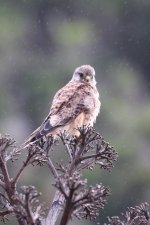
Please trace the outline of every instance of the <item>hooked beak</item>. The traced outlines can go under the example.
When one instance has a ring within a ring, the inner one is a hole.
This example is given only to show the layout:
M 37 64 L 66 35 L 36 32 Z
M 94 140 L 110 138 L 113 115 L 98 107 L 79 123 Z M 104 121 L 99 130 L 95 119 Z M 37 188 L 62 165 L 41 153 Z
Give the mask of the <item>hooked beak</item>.
M 88 74 L 85 79 L 88 83 L 90 80 L 90 76 Z

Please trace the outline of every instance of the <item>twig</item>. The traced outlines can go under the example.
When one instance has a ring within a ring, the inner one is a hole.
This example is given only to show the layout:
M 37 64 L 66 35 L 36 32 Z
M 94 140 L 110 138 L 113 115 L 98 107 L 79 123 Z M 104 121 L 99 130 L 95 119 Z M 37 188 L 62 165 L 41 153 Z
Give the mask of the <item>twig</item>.
M 97 157 L 99 157 L 97 156 L 101 154 L 93 154 L 89 155 L 80 157 L 80 159 L 78 160 L 82 161 L 86 159 L 94 158 L 95 159 Z
M 24 162 L 23 164 L 19 171 L 18 172 L 15 178 L 14 178 L 12 182 L 14 186 L 16 183 L 17 183 L 23 171 L 26 167 L 28 165 L 28 161 L 26 160 L 25 164 Z
M 10 178 L 8 172 L 6 164 L 5 160 L 4 162 L 1 154 L 0 156 L 0 167 L 2 171 L 2 175 L 3 174 L 6 187 L 5 188 L 7 194 L 11 205 L 12 205 L 12 208 L 16 203 L 16 201 L 12 199 L 13 194 L 14 196 L 14 191 L 15 191 L 14 187 L 12 187 Z M 18 221 L 19 224 L 22 225 L 27 225 L 24 222 L 16 212 L 16 217 Z
M 84 169 L 88 168 L 94 164 L 95 163 L 95 159 L 92 159 L 92 157 L 89 161 L 82 165 L 78 167 L 77 171 L 80 171 Z
M 5 188 L 5 183 L 4 182 L 0 180 L 0 185 L 4 190 Z
M 69 145 L 66 143 L 65 144 L 70 160 L 74 159 L 73 158 L 70 151 Z
M 8 210 L 6 211 L 0 211 L 0 216 L 3 217 L 4 217 L 9 214 L 13 213 L 13 211 Z
M 5 187 L 8 191 L 9 192 L 11 188 L 10 178 L 8 172 L 6 165 L 6 164 L 5 160 L 4 162 L 2 157 L 0 154 L 0 167 L 2 171 L 2 173 L 4 177 Z
M 30 204 L 29 200 L 30 202 L 29 195 L 30 197 L 30 192 L 28 193 L 26 193 L 26 205 L 25 205 L 28 217 L 29 222 L 30 224 L 34 224 L 34 219 L 32 215 L 32 211 L 30 207 L 31 207 Z
M 70 151 L 69 145 L 67 144 L 68 140 L 69 139 L 66 139 L 65 133 L 60 133 L 60 135 L 58 135 L 66 148 L 68 154 L 71 161 L 73 159 L 72 155 Z
M 53 164 L 52 160 L 50 158 L 49 156 L 47 160 L 48 160 L 48 167 L 52 174 L 53 174 L 54 178 L 58 178 L 58 175 L 57 170 L 56 170 L 54 165 Z
M 80 156 L 84 149 L 84 145 L 81 145 L 81 146 L 76 155 L 75 154 L 75 158 L 72 160 L 69 170 L 69 172 L 71 175 L 74 169 L 75 167 L 76 169 L 76 164 L 79 160 Z

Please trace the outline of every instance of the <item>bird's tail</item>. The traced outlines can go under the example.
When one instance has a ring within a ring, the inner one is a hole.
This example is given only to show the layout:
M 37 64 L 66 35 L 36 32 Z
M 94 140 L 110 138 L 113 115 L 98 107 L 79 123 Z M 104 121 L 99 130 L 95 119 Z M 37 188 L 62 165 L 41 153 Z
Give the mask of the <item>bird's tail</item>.
M 61 125 L 53 126 L 51 125 L 49 119 L 46 119 L 42 124 L 42 125 L 35 130 L 24 143 L 23 146 L 23 148 L 28 146 L 31 143 L 33 143 L 42 137 L 53 131 Z M 47 118 L 49 118 L 48 116 Z
M 25 148 L 26 147 L 30 144 L 33 143 L 42 137 L 43 135 L 40 134 L 40 127 L 39 127 L 32 133 L 31 134 L 25 141 L 21 146 L 21 147 Z

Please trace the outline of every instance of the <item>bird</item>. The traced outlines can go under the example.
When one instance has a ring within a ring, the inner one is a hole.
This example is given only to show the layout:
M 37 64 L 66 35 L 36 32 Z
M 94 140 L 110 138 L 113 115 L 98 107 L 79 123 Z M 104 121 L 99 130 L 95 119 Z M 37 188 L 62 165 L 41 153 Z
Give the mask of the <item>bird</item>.
M 74 135 L 78 136 L 79 132 L 77 128 L 84 126 L 93 126 L 94 122 L 96 122 L 96 119 L 100 111 L 101 103 L 99 97 L 99 93 L 96 86 L 95 71 L 93 67 L 89 65 L 83 65 L 76 68 L 74 72 L 71 80 L 63 87 L 57 91 L 53 99 L 49 114 L 42 123 L 29 137 L 25 142 L 25 146 L 31 143 L 35 142 L 43 137 L 53 136 L 55 138 L 59 133 L 65 132 L 69 135 Z

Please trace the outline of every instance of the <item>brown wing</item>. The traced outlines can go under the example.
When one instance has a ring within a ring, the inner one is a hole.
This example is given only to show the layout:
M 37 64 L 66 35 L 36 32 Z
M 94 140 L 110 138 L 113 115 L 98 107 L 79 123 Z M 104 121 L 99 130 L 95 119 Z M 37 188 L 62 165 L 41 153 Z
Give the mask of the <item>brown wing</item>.
M 90 90 L 92 87 L 89 85 L 75 81 L 70 81 L 67 85 L 58 91 L 54 97 L 49 115 L 47 117 L 41 125 L 36 131 L 32 133 L 30 138 L 30 142 L 32 142 L 53 131 L 57 128 L 61 126 L 63 126 L 68 123 L 79 115 L 80 113 L 89 111 L 90 105 L 90 104 L 94 104 L 88 100 L 92 101 L 92 98 Z M 88 101 L 85 100 L 87 99 Z

